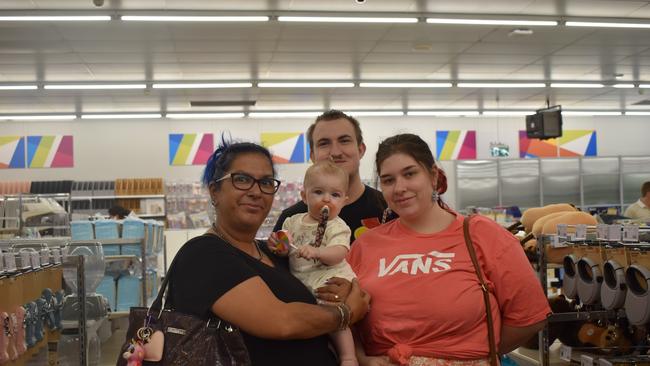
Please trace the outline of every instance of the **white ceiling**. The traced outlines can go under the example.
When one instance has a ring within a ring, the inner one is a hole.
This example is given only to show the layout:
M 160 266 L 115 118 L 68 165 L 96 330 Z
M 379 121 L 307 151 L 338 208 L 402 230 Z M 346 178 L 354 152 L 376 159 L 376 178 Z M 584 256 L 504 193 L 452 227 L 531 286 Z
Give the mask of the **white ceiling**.
M 108 22 L 0 22 L 0 84 L 23 83 L 115 81 L 294 80 L 336 79 L 359 80 L 523 80 L 547 81 L 556 80 L 619 82 L 650 82 L 650 30 L 553 27 L 532 27 L 533 36 L 508 37 L 514 26 L 487 26 L 418 24 L 354 24 L 265 22 L 261 23 L 158 23 L 113 20 Z M 256 88 L 174 90 L 64 91 L 47 90 L 0 91 L 0 114 L 68 112 L 203 111 L 207 108 L 190 108 L 190 100 L 256 100 L 256 105 L 250 110 L 338 108 L 342 109 L 463 108 L 535 109 L 544 106 L 546 98 L 569 109 L 632 109 L 631 104 L 647 98 L 640 89 L 469 89 L 456 87 L 447 89 L 371 89 L 358 87 L 346 89 L 262 89 Z M 494 15 L 562 20 L 575 18 L 599 18 L 604 21 L 650 22 L 650 1 L 522 0 L 369 0 L 360 5 L 353 0 L 238 0 L 224 1 L 202 0 L 106 0 L 102 7 L 95 7 L 92 0 L 2 0 L 0 4 L 0 15 L 23 14 L 44 14 L 51 10 L 80 11 L 95 14 L 111 14 L 188 11 L 212 15 L 231 13 L 274 15 L 300 12 L 353 14 L 391 16 L 471 15 L 498 18 Z M 615 81 L 616 73 L 624 74 L 621 80 Z

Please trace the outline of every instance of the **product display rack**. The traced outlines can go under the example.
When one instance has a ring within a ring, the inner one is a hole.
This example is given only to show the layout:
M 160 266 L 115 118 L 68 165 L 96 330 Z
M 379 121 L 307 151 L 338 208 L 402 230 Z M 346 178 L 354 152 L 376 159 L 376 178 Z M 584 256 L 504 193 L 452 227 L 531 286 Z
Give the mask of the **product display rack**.
M 165 194 L 156 194 L 154 195 L 117 195 L 95 196 L 74 196 L 70 199 L 74 202 L 86 201 L 89 202 L 89 207 L 82 210 L 89 210 L 92 212 L 96 210 L 105 210 L 104 205 L 100 208 L 93 205 L 93 202 L 102 201 L 106 201 L 110 202 L 109 206 L 117 204 L 122 205 L 124 202 L 120 200 L 140 200 L 159 199 L 165 202 Z M 158 213 L 136 212 L 136 215 L 141 218 L 165 218 L 167 210 L 166 206 L 164 202 L 162 212 Z
M 43 230 L 51 229 L 54 234 L 69 234 L 69 223 L 71 219 L 71 209 L 72 207 L 70 194 L 66 193 L 46 193 L 42 194 L 20 193 L 0 196 L 0 203 L 3 208 L 3 216 L 0 216 L 0 233 L 14 233 L 18 236 L 22 236 L 26 235 L 26 229 L 34 229 L 39 232 Z M 25 209 L 25 204 L 38 202 L 43 199 L 52 199 L 59 203 L 67 214 L 65 220 L 59 226 L 59 223 L 52 223 L 49 225 L 28 225 L 24 217 Z M 12 207 L 9 202 L 14 201 L 17 203 L 16 207 Z M 15 210 L 15 213 L 8 213 L 7 210 Z M 11 222 L 17 222 L 17 224 L 8 224 Z

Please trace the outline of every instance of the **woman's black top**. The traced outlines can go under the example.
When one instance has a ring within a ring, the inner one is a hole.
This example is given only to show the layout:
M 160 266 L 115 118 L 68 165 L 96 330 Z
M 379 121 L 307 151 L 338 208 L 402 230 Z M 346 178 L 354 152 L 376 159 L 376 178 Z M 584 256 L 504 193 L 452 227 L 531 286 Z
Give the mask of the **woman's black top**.
M 170 299 L 175 310 L 208 319 L 212 306 L 221 296 L 240 283 L 254 276 L 260 276 L 277 298 L 284 302 L 300 302 L 316 304 L 316 300 L 308 289 L 271 255 L 269 256 L 276 266 L 269 266 L 235 248 L 220 238 L 212 235 L 203 235 L 190 240 L 180 249 L 176 256 L 174 273 L 170 274 Z M 254 366 L 263 365 L 336 365 L 335 357 L 328 347 L 328 336 L 321 336 L 304 340 L 276 340 L 259 338 L 241 331 Z M 266 308 L 258 311 L 266 312 Z M 266 248 L 261 248 L 268 254 Z

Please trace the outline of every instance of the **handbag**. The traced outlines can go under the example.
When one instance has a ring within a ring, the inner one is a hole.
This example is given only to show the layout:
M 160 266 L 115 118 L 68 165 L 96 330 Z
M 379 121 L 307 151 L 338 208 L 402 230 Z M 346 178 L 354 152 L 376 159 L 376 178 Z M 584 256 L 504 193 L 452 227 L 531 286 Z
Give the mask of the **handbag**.
M 127 360 L 128 356 L 141 350 L 137 344 L 145 343 L 143 338 L 151 339 L 153 343 L 162 342 L 162 355 L 156 357 L 159 361 L 143 361 L 141 365 L 172 366 L 190 365 L 197 366 L 250 366 L 251 362 L 248 352 L 239 329 L 213 315 L 207 320 L 198 317 L 173 310 L 169 300 L 162 303 L 169 286 L 168 282 L 174 271 L 175 257 L 157 295 L 150 308 L 142 307 L 131 307 L 129 315 L 129 325 L 126 335 L 126 339 L 118 356 L 116 366 L 131 366 L 133 361 Z M 160 349 L 160 344 L 151 347 Z
M 480 284 L 483 295 L 486 311 L 489 348 L 489 358 L 491 366 L 498 366 L 499 364 L 495 338 L 493 320 L 491 310 L 491 306 L 489 298 L 489 290 L 487 284 L 484 279 L 480 266 L 477 259 L 475 249 L 469 233 L 469 223 L 473 216 L 471 215 L 465 217 L 463 224 L 463 230 L 465 242 L 477 276 Z

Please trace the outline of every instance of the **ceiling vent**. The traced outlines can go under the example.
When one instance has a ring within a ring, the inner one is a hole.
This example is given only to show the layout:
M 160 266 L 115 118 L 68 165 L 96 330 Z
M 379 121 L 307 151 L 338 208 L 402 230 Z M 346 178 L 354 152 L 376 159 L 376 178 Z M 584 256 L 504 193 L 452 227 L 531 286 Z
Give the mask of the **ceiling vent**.
M 637 105 L 645 106 L 650 105 L 650 99 L 645 99 L 647 100 L 642 100 L 632 104 L 632 105 L 639 106 Z
M 256 103 L 256 101 L 239 100 L 241 101 L 190 101 L 191 107 L 224 107 L 245 106 L 254 106 Z

